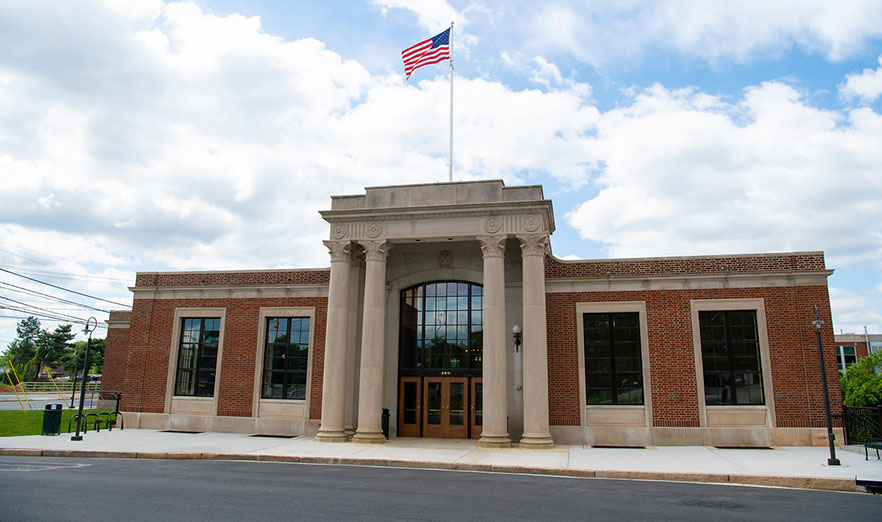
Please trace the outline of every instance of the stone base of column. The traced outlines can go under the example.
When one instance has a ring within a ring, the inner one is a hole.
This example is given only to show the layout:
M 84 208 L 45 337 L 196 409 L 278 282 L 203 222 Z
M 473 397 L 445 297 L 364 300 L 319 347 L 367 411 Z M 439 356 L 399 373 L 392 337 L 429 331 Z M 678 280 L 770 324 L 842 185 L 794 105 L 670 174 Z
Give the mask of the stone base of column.
M 507 434 L 497 435 L 491 435 L 483 434 L 477 443 L 480 448 L 511 448 L 511 442 L 510 438 Z
M 387 440 L 381 431 L 376 432 L 370 431 L 358 431 L 352 438 L 352 442 L 356 443 L 369 444 L 384 444 Z
M 355 428 L 350 426 L 346 426 L 344 431 L 347 437 L 351 439 L 355 434 L 356 433 L 356 429 Z
M 547 434 L 524 434 L 519 442 L 519 448 L 524 449 L 550 449 L 554 447 L 554 442 L 551 436 Z
M 324 429 L 320 428 L 319 432 L 316 434 L 315 439 L 321 442 L 346 442 L 348 438 L 343 429 Z

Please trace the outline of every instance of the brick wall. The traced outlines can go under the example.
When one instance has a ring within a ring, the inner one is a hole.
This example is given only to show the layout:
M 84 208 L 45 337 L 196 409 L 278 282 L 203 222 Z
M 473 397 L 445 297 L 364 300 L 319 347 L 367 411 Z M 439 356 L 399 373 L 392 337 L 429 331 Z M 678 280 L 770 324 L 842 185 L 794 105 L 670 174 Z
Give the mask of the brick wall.
M 699 425 L 690 299 L 762 298 L 765 304 L 777 422 L 780 427 L 824 426 L 824 411 L 819 372 L 813 305 L 818 305 L 820 317 L 825 323 L 821 334 L 833 413 L 839 413 L 841 403 L 828 292 L 826 286 L 799 287 L 770 287 L 735 289 L 549 293 L 546 297 L 548 332 L 550 421 L 552 425 L 578 425 L 582 399 L 579 393 L 578 354 L 576 302 L 641 301 L 646 302 L 651 381 L 648 387 L 652 392 L 653 426 L 691 427 Z
M 120 387 L 124 393 L 122 406 L 125 410 L 158 413 L 164 411 L 169 360 L 174 324 L 174 316 L 176 308 L 226 308 L 223 353 L 220 364 L 221 378 L 218 401 L 218 415 L 247 417 L 252 414 L 254 376 L 259 323 L 259 311 L 261 307 L 315 307 L 316 313 L 314 329 L 310 413 L 312 419 L 320 419 L 326 320 L 327 299 L 322 297 L 309 298 L 193 299 L 135 300 L 132 312 L 128 348 L 125 352 L 125 364 L 127 371 Z M 111 359 L 124 351 L 114 349 Z M 112 359 L 111 368 L 118 361 Z
M 109 328 L 106 336 L 104 362 L 101 386 L 102 390 L 115 391 L 123 391 L 126 368 L 126 360 L 129 342 L 129 328 Z M 127 311 L 110 311 L 110 321 L 129 321 L 132 313 Z

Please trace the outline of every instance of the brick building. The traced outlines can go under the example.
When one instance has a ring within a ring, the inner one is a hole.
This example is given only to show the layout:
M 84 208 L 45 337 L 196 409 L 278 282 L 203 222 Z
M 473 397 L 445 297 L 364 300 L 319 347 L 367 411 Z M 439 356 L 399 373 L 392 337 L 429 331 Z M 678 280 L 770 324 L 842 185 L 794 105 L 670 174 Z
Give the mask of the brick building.
M 824 412 L 813 318 L 815 305 L 820 312 L 828 380 L 836 383 L 837 367 L 824 257 L 822 252 L 571 261 L 552 256 L 548 239 L 555 229 L 552 205 L 539 186 L 505 187 L 501 180 L 367 188 L 365 194 L 332 197 L 331 209 L 321 213 L 329 225 L 330 268 L 225 272 L 138 273 L 132 310 L 110 313 L 103 388 L 122 391 L 127 424 L 146 428 L 314 436 L 323 441 L 382 442 L 382 410 L 388 408 L 390 436 L 478 438 L 483 446 L 547 447 L 554 443 L 624 446 L 673 445 L 763 446 L 825 444 Z M 835 414 L 841 403 L 838 386 L 829 389 Z
M 847 368 L 861 359 L 876 351 L 882 351 L 882 334 L 871 334 L 867 333 L 865 328 L 864 334 L 846 333 L 835 334 L 837 365 L 840 373 L 844 374 Z

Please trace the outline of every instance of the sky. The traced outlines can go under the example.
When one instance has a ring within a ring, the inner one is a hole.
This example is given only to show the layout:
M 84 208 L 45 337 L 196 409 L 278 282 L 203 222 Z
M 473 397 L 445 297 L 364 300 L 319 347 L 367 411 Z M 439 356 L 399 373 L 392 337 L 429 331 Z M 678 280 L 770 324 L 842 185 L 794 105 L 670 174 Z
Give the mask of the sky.
M 129 307 L 136 271 L 251 269 L 329 266 L 328 254 L 320 243 L 329 233 L 317 211 L 330 207 L 330 195 L 362 193 L 365 186 L 442 182 L 448 180 L 449 67 L 446 62 L 418 69 L 407 82 L 400 51 L 454 24 L 454 180 L 503 179 L 506 185 L 541 184 L 554 205 L 557 229 L 551 239 L 553 255 L 569 259 L 726 254 L 824 250 L 828 269 L 834 331 L 882 333 L 882 1 L 719 1 L 336 0 L 287 2 L 254 0 L 0 1 L 0 307 L 0 347 L 15 339 L 15 323 L 29 311 L 41 313 L 44 328 L 95 316 L 103 324 L 108 310 Z

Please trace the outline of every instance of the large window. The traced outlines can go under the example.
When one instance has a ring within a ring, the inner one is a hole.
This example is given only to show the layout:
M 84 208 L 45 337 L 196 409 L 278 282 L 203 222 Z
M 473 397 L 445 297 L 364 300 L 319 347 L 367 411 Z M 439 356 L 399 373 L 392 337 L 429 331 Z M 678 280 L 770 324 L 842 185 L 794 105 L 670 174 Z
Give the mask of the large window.
M 740 310 L 738 311 L 699 311 L 700 339 L 705 392 L 706 405 L 760 405 L 764 404 L 760 349 L 757 326 L 756 310 Z
M 305 400 L 306 390 L 309 350 L 310 317 L 272 317 L 267 319 L 267 330 L 263 370 L 262 392 L 261 397 L 267 399 L 288 399 Z
M 841 345 L 837 347 L 837 363 L 840 374 L 845 374 L 848 367 L 856 363 L 857 362 L 856 349 L 854 345 Z
M 403 373 L 416 374 L 426 371 L 448 370 L 467 373 L 482 369 L 483 295 L 481 285 L 464 282 L 435 282 L 412 287 L 401 292 L 401 318 L 399 366 Z
M 644 401 L 639 313 L 585 313 L 583 317 L 584 334 L 586 401 L 588 405 L 617 404 L 641 405 Z
M 214 393 L 216 369 L 220 331 L 220 318 L 183 318 L 182 323 L 181 338 L 178 356 L 175 391 L 175 395 L 184 396 L 213 397 Z

